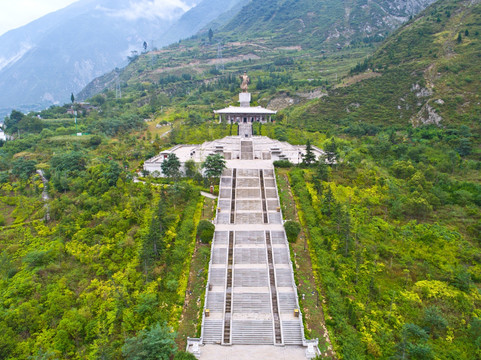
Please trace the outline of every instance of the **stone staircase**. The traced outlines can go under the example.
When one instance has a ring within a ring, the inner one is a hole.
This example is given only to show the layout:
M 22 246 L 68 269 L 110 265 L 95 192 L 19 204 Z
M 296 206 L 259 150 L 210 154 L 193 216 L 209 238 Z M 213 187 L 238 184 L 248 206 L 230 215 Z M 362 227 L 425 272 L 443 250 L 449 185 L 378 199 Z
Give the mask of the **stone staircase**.
M 216 229 L 212 245 L 212 251 L 202 330 L 202 340 L 204 344 L 243 345 L 303 345 L 303 327 L 297 299 L 297 290 L 295 286 L 286 235 L 282 227 L 282 220 L 273 169 L 247 169 L 239 168 L 226 170 L 220 182 L 220 192 L 216 222 Z M 252 158 L 252 141 L 241 139 L 242 159 Z

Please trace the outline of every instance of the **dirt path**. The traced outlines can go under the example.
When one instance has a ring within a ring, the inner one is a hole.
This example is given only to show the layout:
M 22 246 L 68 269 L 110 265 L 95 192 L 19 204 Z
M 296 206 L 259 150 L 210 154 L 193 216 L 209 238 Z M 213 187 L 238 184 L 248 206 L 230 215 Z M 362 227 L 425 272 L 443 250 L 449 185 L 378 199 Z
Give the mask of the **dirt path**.
M 45 205 L 44 206 L 46 210 L 45 219 L 48 223 L 50 220 L 50 211 L 49 204 L 50 198 L 47 190 L 48 188 L 48 180 L 46 179 L 42 170 L 37 170 L 36 172 L 40 177 L 43 183 L 42 199 L 43 199 Z
M 187 337 L 199 337 L 198 330 L 200 330 L 201 313 L 207 278 L 209 259 L 210 261 L 210 244 L 203 244 L 197 241 L 194 251 L 191 266 L 182 315 L 179 321 L 179 327 L 177 330 L 177 336 L 176 340 L 179 350 L 185 350 L 187 343 Z M 210 219 L 213 215 L 213 210 L 211 212 L 212 202 L 216 200 L 205 198 L 202 219 Z

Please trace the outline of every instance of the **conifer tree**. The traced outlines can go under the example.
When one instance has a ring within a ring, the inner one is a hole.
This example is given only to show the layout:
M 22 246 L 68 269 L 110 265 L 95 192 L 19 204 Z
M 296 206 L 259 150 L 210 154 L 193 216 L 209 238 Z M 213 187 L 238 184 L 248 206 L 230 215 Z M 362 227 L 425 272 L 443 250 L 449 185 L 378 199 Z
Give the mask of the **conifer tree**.
M 306 149 L 306 154 L 304 155 L 303 156 L 302 164 L 306 166 L 310 166 L 315 163 L 316 159 L 316 157 L 314 153 L 312 151 L 312 147 L 309 139 L 307 140 Z

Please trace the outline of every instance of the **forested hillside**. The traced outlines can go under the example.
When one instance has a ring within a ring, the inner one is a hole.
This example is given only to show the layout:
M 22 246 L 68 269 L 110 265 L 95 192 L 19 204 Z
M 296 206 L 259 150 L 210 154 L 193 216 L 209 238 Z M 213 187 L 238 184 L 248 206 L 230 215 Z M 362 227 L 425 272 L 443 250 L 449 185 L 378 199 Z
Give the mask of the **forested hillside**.
M 476 359 L 480 357 L 480 307 L 481 175 L 479 76 L 481 4 L 469 1 L 441 1 L 429 8 L 394 34 L 370 57 L 353 68 L 350 76 L 344 79 L 324 98 L 284 111 L 287 130 L 276 133 L 292 141 L 305 137 L 328 151 L 330 159 L 340 162 L 329 167 L 322 163 L 303 169 L 280 170 L 278 175 L 289 181 L 294 194 L 320 286 L 326 300 L 325 312 L 327 324 L 335 341 L 339 357 L 347 359 Z M 303 136 L 296 128 L 307 129 Z
M 139 137 L 120 130 L 118 141 L 107 140 L 100 130 L 95 132 L 100 135 L 79 137 L 61 135 L 58 126 L 56 134 L 46 129 L 39 135 L 32 134 L 8 143 L 1 148 L 2 159 L 13 156 L 11 173 L 2 172 L 0 192 L 0 218 L 2 229 L 0 236 L 0 351 L 2 359 L 42 358 L 47 359 L 111 359 L 131 356 L 147 343 L 149 336 L 164 337 L 166 354 L 173 352 L 173 336 L 167 326 L 177 329 L 184 299 L 195 240 L 195 229 L 201 216 L 202 200 L 199 196 L 199 188 L 192 184 L 179 182 L 170 187 L 132 182 L 132 166 L 149 151 Z M 45 188 L 41 178 L 35 174 L 35 168 L 44 170 L 48 182 Z M 45 189 L 50 199 L 41 198 Z
M 293 192 L 319 288 L 325 299 L 324 313 L 332 341 L 339 357 L 345 359 L 474 359 L 479 357 L 481 297 L 479 293 L 480 275 L 481 192 L 479 159 L 459 155 L 461 149 L 453 150 L 438 137 L 444 130 L 424 128 L 409 133 L 401 131 L 360 138 L 348 136 L 325 138 L 325 134 L 302 134 L 313 142 L 329 150 L 331 156 L 344 160 L 333 167 L 322 163 L 304 167 L 277 170 L 282 192 Z M 288 130 L 284 135 L 291 139 L 303 138 L 301 132 Z

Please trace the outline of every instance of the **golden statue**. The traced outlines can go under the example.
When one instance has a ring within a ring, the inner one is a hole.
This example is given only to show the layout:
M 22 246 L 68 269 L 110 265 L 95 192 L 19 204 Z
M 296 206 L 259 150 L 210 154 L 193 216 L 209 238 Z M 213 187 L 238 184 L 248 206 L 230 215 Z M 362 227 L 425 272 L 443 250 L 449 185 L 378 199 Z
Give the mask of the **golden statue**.
M 250 80 L 247 74 L 247 72 L 244 72 L 244 74 L 240 76 L 241 81 L 242 79 L 241 90 L 245 93 L 249 92 L 248 91 L 248 85 L 250 82 Z

